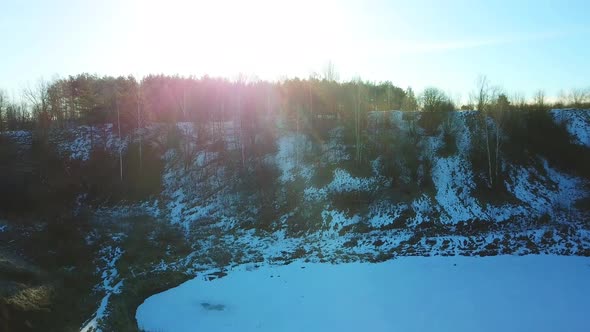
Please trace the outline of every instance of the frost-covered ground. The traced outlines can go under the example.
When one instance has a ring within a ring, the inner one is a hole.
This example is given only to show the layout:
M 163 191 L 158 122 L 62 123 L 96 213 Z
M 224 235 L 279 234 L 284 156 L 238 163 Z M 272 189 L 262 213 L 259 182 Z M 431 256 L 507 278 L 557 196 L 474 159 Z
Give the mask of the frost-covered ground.
M 358 263 L 334 265 L 297 262 L 289 265 L 275 266 L 265 265 L 257 268 L 251 265 L 242 266 L 232 271 L 224 278 L 207 281 L 201 276 L 179 286 L 149 298 L 138 308 L 136 316 L 139 327 L 147 331 L 271 331 L 451 331 L 455 332 L 490 331 L 537 331 L 587 331 L 590 321 L 587 311 L 590 301 L 590 259 L 581 257 L 537 256 L 498 256 L 485 258 L 457 257 L 415 258 L 402 258 L 376 264 Z

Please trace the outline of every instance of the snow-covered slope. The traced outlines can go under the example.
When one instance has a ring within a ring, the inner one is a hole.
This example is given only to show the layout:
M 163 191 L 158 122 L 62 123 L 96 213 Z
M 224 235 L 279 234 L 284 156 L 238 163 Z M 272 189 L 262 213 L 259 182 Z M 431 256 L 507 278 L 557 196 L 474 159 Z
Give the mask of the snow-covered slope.
M 79 126 L 75 128 L 65 130 L 55 131 L 51 137 L 52 142 L 57 145 L 57 150 L 66 158 L 73 160 L 87 161 L 90 157 L 92 149 L 103 149 L 115 153 L 125 150 L 129 139 L 125 137 L 119 138 L 111 123 L 97 126 Z
M 590 147 L 590 110 L 576 110 L 570 109 L 566 110 L 562 109 L 555 109 L 550 111 L 556 122 L 565 125 L 572 138 L 572 141 L 578 144 Z
M 188 238 L 199 244 L 199 248 L 182 262 L 183 269 L 193 272 L 216 266 L 217 261 L 204 259 L 212 248 L 223 248 L 232 265 L 251 261 L 286 262 L 302 257 L 315 262 L 379 261 L 406 255 L 481 255 L 546 253 L 563 254 L 586 254 L 590 252 L 590 233 L 585 227 L 589 219 L 588 212 L 580 210 L 577 202 L 588 197 L 588 180 L 559 170 L 540 157 L 533 158 L 525 164 L 503 159 L 500 167 L 505 175 L 502 199 L 491 200 L 482 196 L 481 191 L 485 189 L 485 172 L 478 173 L 473 167 L 471 156 L 477 130 L 473 126 L 478 120 L 476 112 L 457 112 L 443 125 L 454 133 L 456 147 L 452 153 L 443 153 L 443 136 L 425 136 L 419 127 L 412 129 L 414 119 L 396 111 L 378 114 L 381 118 L 389 116 L 396 139 L 393 144 L 400 144 L 413 131 L 417 131 L 414 148 L 418 155 L 417 180 L 409 179 L 412 171 L 400 154 L 400 179 L 392 179 L 383 168 L 383 155 L 369 161 L 369 170 L 356 174 L 350 169 L 353 147 L 344 144 L 342 126 L 333 129 L 320 149 L 320 155 L 316 159 L 308 137 L 286 133 L 280 135 L 277 142 L 277 151 L 263 158 L 266 165 L 277 170 L 273 207 L 274 215 L 263 231 L 257 230 L 261 217 L 257 190 L 236 191 L 234 183 L 240 180 L 222 164 L 216 164 L 217 153 L 199 151 L 188 168 L 177 162 L 177 150 L 166 153 L 163 200 L 168 208 L 161 211 L 161 217 L 182 226 Z M 295 206 L 289 206 L 289 196 L 302 198 Z M 352 202 L 343 206 L 342 200 Z

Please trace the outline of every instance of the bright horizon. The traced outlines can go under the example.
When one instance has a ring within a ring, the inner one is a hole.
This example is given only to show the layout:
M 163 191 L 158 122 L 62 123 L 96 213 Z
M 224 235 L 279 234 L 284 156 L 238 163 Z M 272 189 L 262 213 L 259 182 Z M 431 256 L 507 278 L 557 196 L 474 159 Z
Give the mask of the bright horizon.
M 389 81 L 402 88 L 410 86 L 418 92 L 429 85 L 441 88 L 455 99 L 465 100 L 479 75 L 487 75 L 491 82 L 511 93 L 523 93 L 529 100 L 535 90 L 543 89 L 549 97 L 556 97 L 561 90 L 590 87 L 590 48 L 587 39 L 590 34 L 590 23 L 585 23 L 590 5 L 588 1 L 571 1 L 566 4 L 558 1 L 495 1 L 491 3 L 420 1 L 409 4 L 399 1 L 275 1 L 199 1 L 169 0 L 165 1 L 107 0 L 96 3 L 62 0 L 54 1 L 26 0 L 5 5 L 0 15 L 0 30 L 12 32 L 3 42 L 3 51 L 0 56 L 0 88 L 17 98 L 23 88 L 41 78 L 46 80 L 86 72 L 99 75 L 132 75 L 139 77 L 149 74 L 207 75 L 234 78 L 241 74 L 267 80 L 276 80 L 287 77 L 307 78 L 314 73 L 321 74 L 326 64 L 332 61 L 341 80 L 345 81 L 357 77 L 370 81 Z

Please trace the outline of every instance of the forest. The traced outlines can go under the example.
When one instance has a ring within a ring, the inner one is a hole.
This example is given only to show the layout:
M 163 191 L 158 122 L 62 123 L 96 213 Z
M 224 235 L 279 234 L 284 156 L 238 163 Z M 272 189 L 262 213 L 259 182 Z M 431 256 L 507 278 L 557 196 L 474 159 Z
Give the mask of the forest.
M 115 123 L 123 135 L 134 128 L 142 128 L 152 123 L 194 122 L 206 126 L 210 123 L 239 118 L 244 130 L 254 127 L 264 117 L 283 116 L 289 129 L 311 130 L 313 119 L 335 117 L 345 122 L 354 122 L 359 112 L 361 120 L 367 111 L 387 111 L 392 110 L 438 112 L 456 110 L 474 110 L 481 106 L 477 100 L 482 86 L 497 98 L 501 97 L 509 110 L 546 110 L 552 108 L 587 108 L 590 104 L 590 89 L 575 88 L 568 91 L 563 90 L 550 102 L 544 91 L 538 90 L 528 99 L 522 94 L 513 94 L 491 85 L 485 76 L 478 79 L 466 102 L 455 100 L 441 89 L 430 86 L 417 95 L 410 87 L 403 89 L 388 82 L 374 83 L 358 78 L 348 82 L 338 82 L 335 70 L 331 67 L 320 77 L 316 74 L 307 79 L 295 78 L 272 82 L 241 76 L 234 80 L 204 76 L 200 78 L 162 75 L 148 75 L 139 80 L 132 76 L 115 77 L 81 74 L 51 81 L 41 80 L 23 90 L 18 98 L 9 98 L 7 93 L 0 90 L 0 131 L 34 129 L 41 133 L 51 128 L 61 128 L 78 125 L 91 126 L 106 123 Z

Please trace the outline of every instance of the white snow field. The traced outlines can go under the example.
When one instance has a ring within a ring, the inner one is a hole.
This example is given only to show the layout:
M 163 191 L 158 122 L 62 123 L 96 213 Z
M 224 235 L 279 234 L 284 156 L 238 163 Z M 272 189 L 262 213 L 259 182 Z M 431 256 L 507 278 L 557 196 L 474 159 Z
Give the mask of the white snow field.
M 147 331 L 241 331 L 308 331 L 373 331 L 451 331 L 455 332 L 468 331 L 537 331 L 590 331 L 590 258 L 558 256 L 440 257 L 404 257 L 381 263 L 350 263 L 337 265 L 299 262 L 281 266 L 241 266 L 233 270 L 225 277 L 209 281 L 200 276 L 177 287 L 148 298 L 138 309 L 136 315 L 139 327 Z

